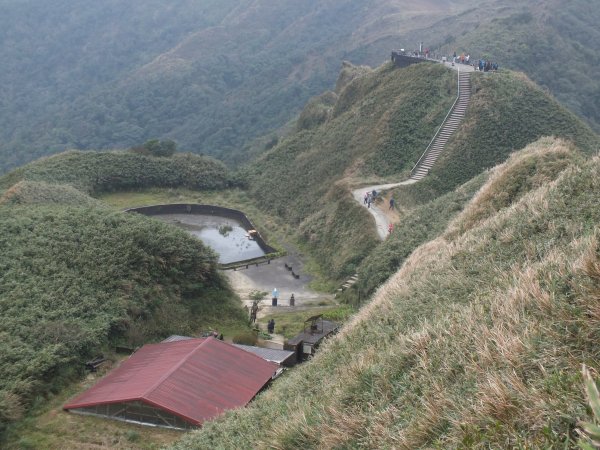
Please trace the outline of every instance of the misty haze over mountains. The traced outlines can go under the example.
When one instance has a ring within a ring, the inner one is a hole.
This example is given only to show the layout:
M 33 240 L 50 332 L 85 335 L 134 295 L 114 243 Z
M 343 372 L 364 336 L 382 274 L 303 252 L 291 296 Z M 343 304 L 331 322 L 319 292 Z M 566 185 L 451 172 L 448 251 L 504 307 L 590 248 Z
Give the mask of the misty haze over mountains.
M 243 161 L 253 139 L 277 130 L 296 115 L 308 98 L 332 87 L 343 60 L 375 66 L 387 59 L 391 49 L 401 47 L 416 48 L 421 40 L 436 53 L 463 49 L 497 59 L 503 67 L 520 68 L 594 125 L 599 123 L 598 83 L 593 79 L 599 60 L 592 42 L 598 42 L 598 8 L 583 0 L 528 2 L 527 7 L 514 0 L 491 0 L 483 3 L 470 0 L 448 1 L 381 0 L 279 1 L 206 0 L 148 1 L 66 1 L 58 2 L 1 0 L 0 49 L 2 93 L 0 99 L 0 171 L 66 148 L 99 149 L 128 147 L 155 137 L 175 139 L 184 150 L 213 155 L 228 161 Z M 260 142 L 253 147 L 254 153 L 262 148 Z

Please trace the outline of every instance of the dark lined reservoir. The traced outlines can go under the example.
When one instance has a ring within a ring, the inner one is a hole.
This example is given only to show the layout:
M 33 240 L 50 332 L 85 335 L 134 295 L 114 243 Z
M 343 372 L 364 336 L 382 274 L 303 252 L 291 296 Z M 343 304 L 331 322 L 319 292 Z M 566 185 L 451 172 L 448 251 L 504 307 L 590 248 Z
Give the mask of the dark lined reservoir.
M 219 256 L 219 263 L 222 268 L 235 268 L 248 263 L 267 262 L 276 255 L 276 250 L 267 244 L 246 215 L 242 211 L 212 205 L 190 204 L 166 204 L 127 209 L 126 212 L 133 212 L 153 217 L 180 227 L 188 231 L 214 250 Z M 251 232 L 253 239 L 248 237 Z
M 224 264 L 251 259 L 263 256 L 266 254 L 256 241 L 249 239 L 246 231 L 239 222 L 233 219 L 216 216 L 200 214 L 161 214 L 152 216 L 158 219 L 178 226 L 188 231 L 193 235 L 197 237 L 214 250 L 219 256 L 219 263 Z

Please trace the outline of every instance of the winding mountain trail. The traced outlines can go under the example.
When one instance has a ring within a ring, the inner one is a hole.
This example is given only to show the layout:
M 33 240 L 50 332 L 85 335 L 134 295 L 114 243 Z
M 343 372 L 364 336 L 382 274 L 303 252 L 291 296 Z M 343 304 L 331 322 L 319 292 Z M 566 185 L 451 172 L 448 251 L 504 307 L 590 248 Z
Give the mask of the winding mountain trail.
M 385 204 L 379 207 L 374 203 L 372 203 L 370 208 L 366 208 L 373 216 L 375 220 L 377 231 L 381 239 L 384 240 L 388 234 L 388 227 L 391 222 L 389 216 L 382 208 L 386 208 Z M 352 194 L 355 200 L 364 206 L 364 196 L 365 192 L 370 192 L 374 190 L 379 194 L 383 191 L 400 186 L 413 184 L 418 181 L 413 179 L 409 179 L 405 181 L 397 183 L 383 184 L 363 187 L 352 191 Z
M 366 186 L 352 191 L 353 198 L 365 207 L 364 198 L 365 192 L 370 192 L 374 190 L 378 193 L 398 186 L 414 184 L 426 176 L 443 150 L 447 142 L 458 128 L 463 119 L 471 97 L 470 78 L 470 73 L 474 71 L 473 66 L 449 62 L 444 62 L 445 67 L 457 71 L 458 90 L 457 98 L 439 127 L 429 145 L 411 172 L 411 177 L 406 181 L 395 183 Z M 387 237 L 389 224 L 392 223 L 390 216 L 385 204 L 379 207 L 373 202 L 368 210 L 374 217 L 379 237 L 383 240 Z

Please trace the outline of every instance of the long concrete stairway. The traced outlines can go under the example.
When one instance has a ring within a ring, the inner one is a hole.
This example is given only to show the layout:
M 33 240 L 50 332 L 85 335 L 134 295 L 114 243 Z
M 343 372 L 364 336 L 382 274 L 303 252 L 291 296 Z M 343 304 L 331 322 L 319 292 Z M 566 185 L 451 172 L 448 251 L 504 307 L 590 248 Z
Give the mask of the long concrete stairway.
M 459 126 L 464 116 L 469 103 L 471 94 L 470 73 L 458 71 L 458 92 L 456 100 L 427 148 L 419 160 L 412 169 L 410 179 L 417 181 L 425 177 L 443 150 L 449 139 Z

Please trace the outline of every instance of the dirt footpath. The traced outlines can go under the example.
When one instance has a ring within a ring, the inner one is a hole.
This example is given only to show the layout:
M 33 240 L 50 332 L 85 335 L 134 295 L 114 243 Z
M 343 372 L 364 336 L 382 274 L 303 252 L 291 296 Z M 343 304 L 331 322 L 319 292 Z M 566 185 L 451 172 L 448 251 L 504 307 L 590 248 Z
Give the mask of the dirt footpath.
M 397 211 L 389 211 L 389 196 L 385 196 L 383 202 L 379 202 L 376 204 L 372 204 L 368 211 L 373 215 L 378 234 L 383 241 L 388 236 L 388 227 L 390 223 L 396 223 L 399 219 Z M 364 196 L 366 192 L 371 192 L 374 190 L 379 194 L 386 190 L 399 186 L 412 184 L 416 182 L 416 180 L 407 180 L 403 182 L 370 186 L 366 186 L 352 191 L 353 198 L 366 208 L 368 207 L 364 203 Z

